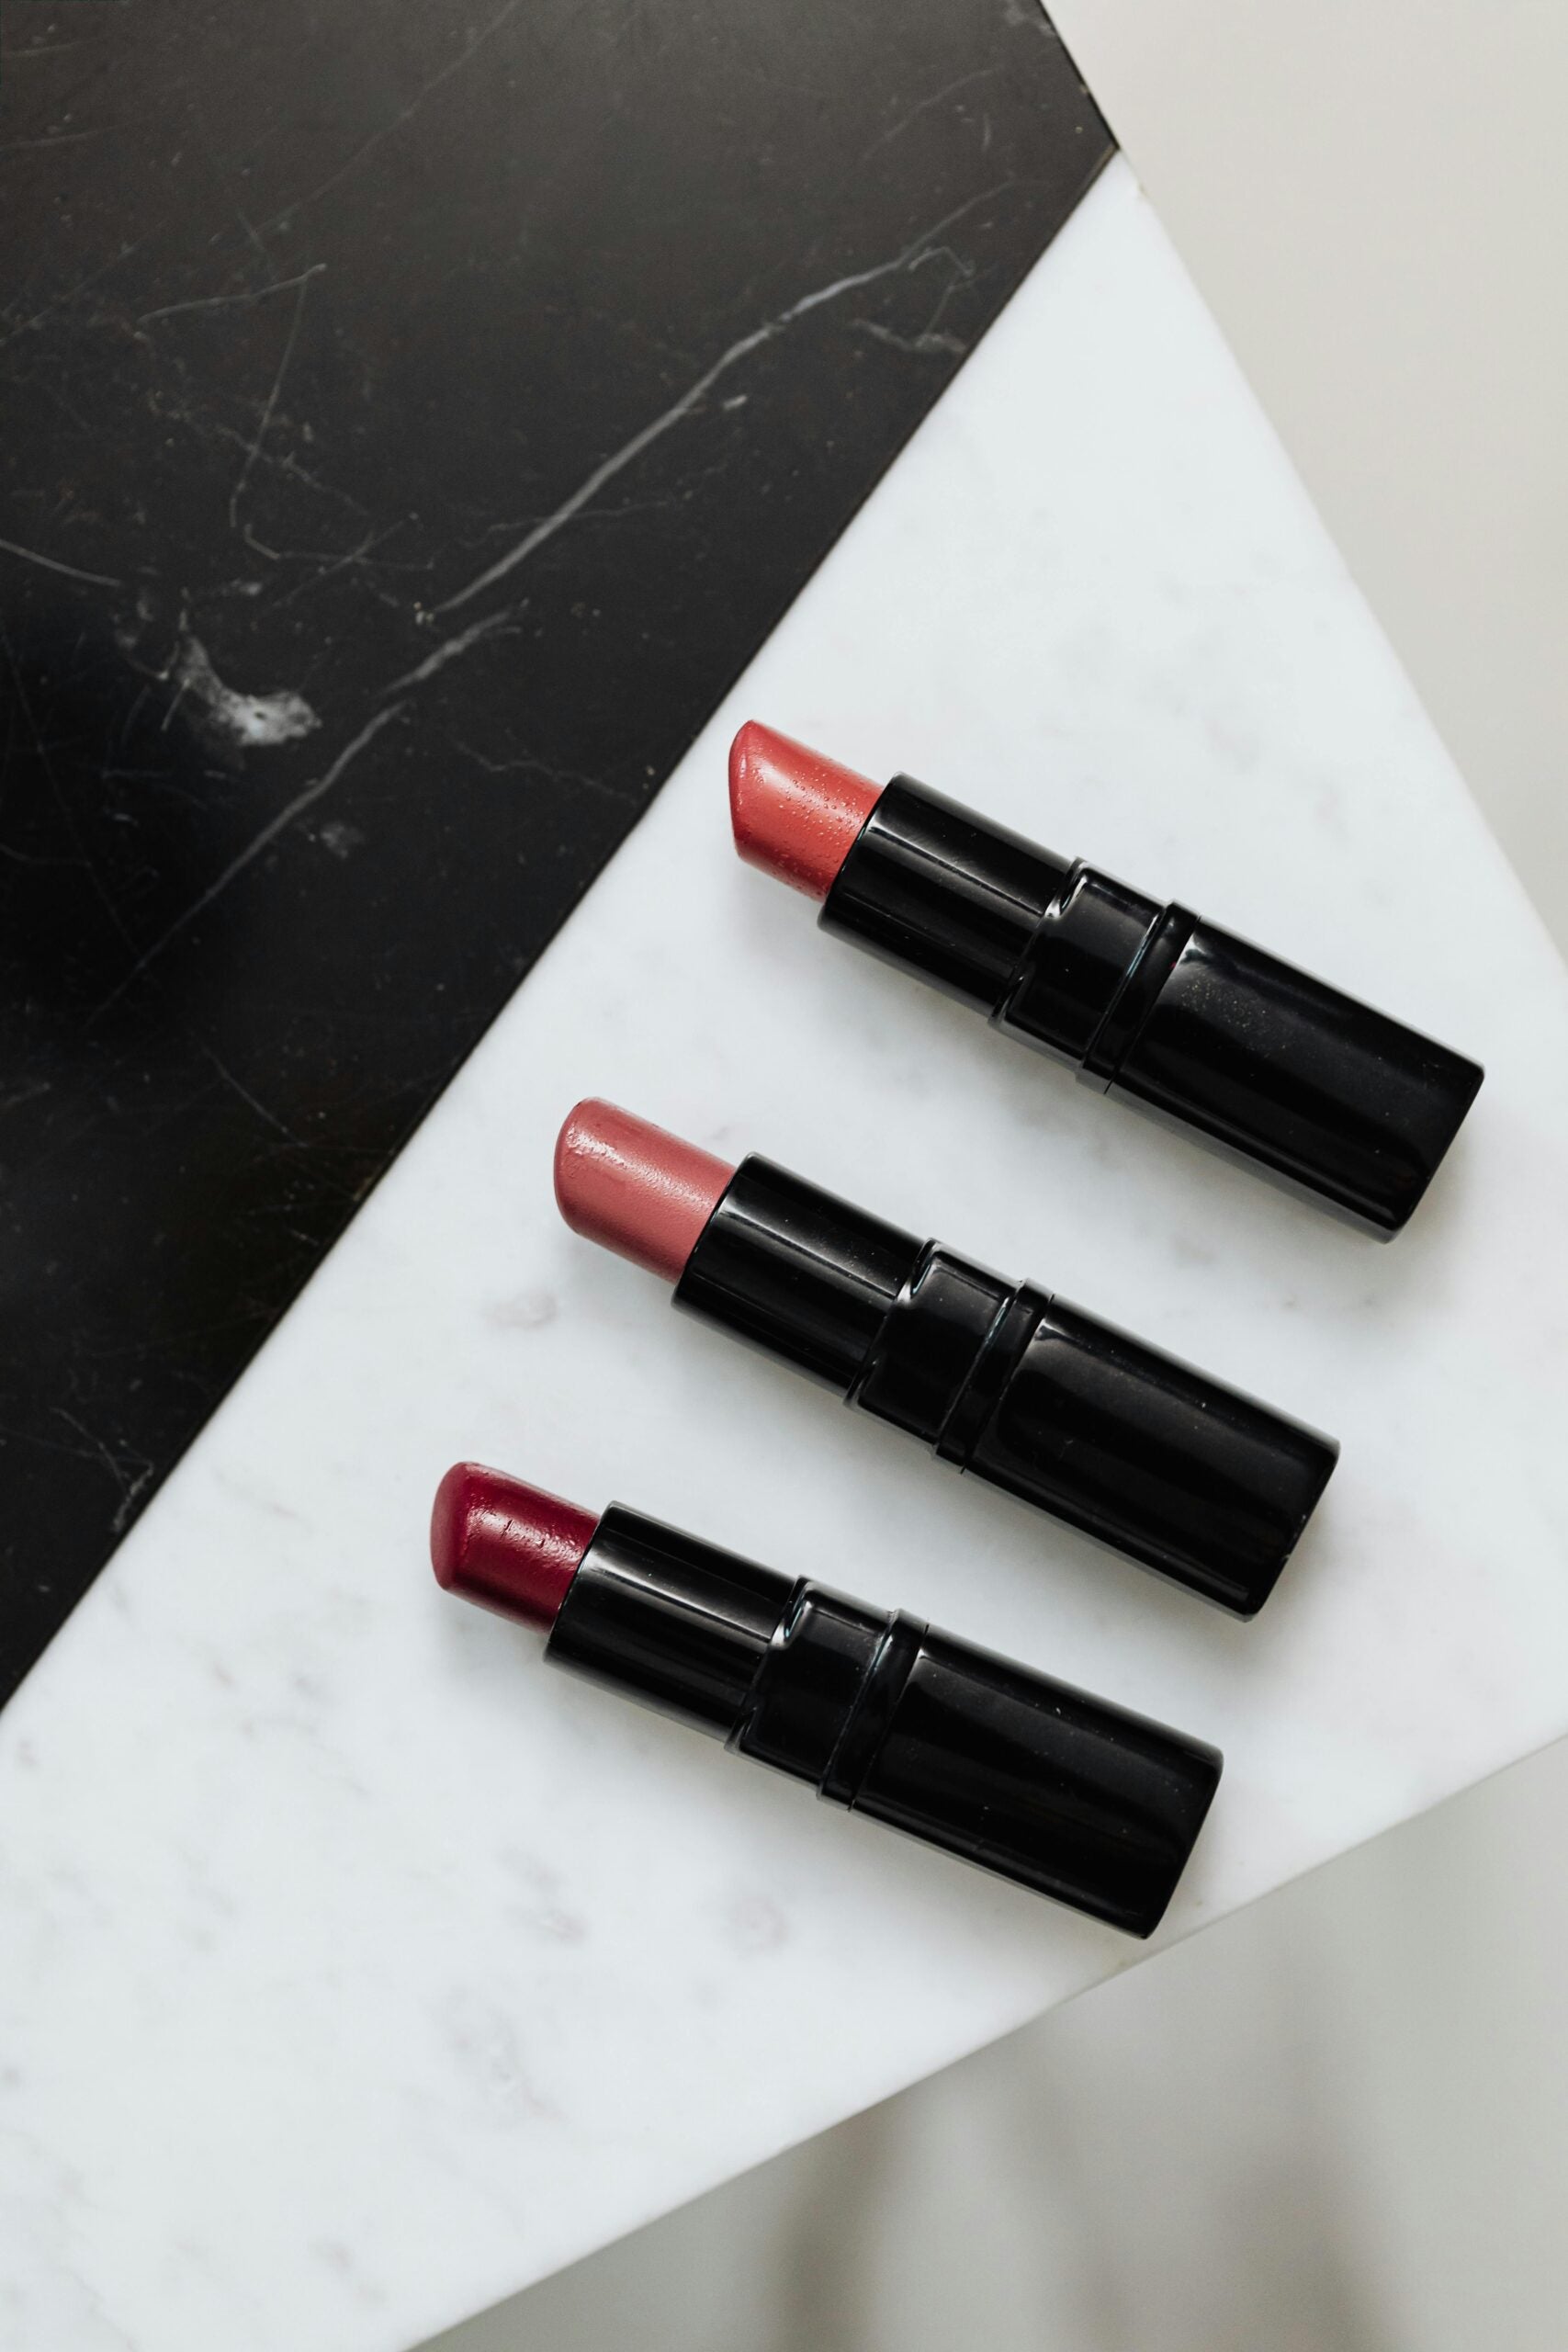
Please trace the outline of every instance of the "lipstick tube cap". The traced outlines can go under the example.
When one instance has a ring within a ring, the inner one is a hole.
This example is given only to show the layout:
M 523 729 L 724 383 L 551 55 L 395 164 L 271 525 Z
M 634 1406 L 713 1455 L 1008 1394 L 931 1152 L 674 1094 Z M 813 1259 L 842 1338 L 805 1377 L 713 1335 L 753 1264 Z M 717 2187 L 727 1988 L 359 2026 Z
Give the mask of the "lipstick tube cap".
M 1168 1905 L 1218 1786 L 1223 1758 L 1206 1745 L 968 1644 L 922 1627 L 886 1725 L 849 1801 L 853 1809 L 933 1843 L 1134 1935 L 1151 1934 Z
M 813 1787 L 823 1796 L 1136 1935 L 1150 1934 L 1168 1905 L 1216 1789 L 1222 1760 L 1211 1747 L 921 1624 L 780 1574 L 614 1504 L 602 1517 L 558 1612 L 546 1655 L 583 1675 L 623 1690 Z
M 1143 1000 L 1114 1055 L 1085 1063 L 1084 1080 L 1164 1119 L 1179 1119 L 1222 1151 L 1262 1168 L 1281 1188 L 1303 1194 L 1382 1240 L 1401 1231 L 1420 1201 L 1483 1081 L 1476 1063 L 1206 922 L 1189 918 L 1184 938 L 1172 930 L 1170 965 L 1156 985 L 1129 984 Z
M 1153 1932 L 1172 1896 L 1218 1784 L 1222 1758 L 1209 1747 L 902 1615 L 883 1615 L 812 1582 L 798 1587 L 731 1742 L 741 1752 L 814 1782 L 821 1795 L 1140 1937 Z
M 1062 861 L 902 776 L 883 792 L 847 854 L 821 907 L 820 924 L 982 1010 L 1000 1031 L 1068 1063 L 1084 1083 L 1178 1125 L 1382 1239 L 1406 1224 L 1464 1119 L 1484 1075 L 1477 1064 L 1179 906 L 1167 906 L 1087 865 Z

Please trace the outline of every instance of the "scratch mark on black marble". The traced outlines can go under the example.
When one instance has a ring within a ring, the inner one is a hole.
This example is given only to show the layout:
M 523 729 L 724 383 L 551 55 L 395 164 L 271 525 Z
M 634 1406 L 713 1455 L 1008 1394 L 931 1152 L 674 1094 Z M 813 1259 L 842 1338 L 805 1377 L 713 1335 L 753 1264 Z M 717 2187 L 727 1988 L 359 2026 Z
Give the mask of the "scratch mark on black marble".
M 182 301 L 144 313 L 136 320 L 138 329 L 154 322 L 186 313 L 257 303 L 281 292 L 301 288 L 326 266 L 318 264 L 296 276 L 262 288 Z
M 913 336 L 902 336 L 878 322 L 858 319 L 851 322 L 852 328 L 893 348 L 917 356 L 943 355 L 964 356 L 967 348 L 960 338 L 949 332 L 928 329 Z
M 249 1091 L 209 1046 L 203 1044 L 199 1048 L 223 1082 L 259 1117 L 292 1144 L 299 1146 L 301 1139 L 288 1125 Z
M 278 367 L 254 438 L 249 447 L 230 500 L 231 528 L 239 528 L 238 506 L 268 432 L 298 339 L 310 281 L 326 268 L 324 264 L 315 264 L 299 277 L 294 312 Z
M 56 1405 L 51 1409 L 86 1442 L 83 1449 L 59 1448 L 63 1452 L 75 1453 L 80 1459 L 100 1462 L 119 1491 L 119 1500 L 110 1522 L 113 1533 L 122 1532 L 131 1514 L 136 1499 L 154 1474 L 155 1464 L 137 1449 L 126 1448 L 130 1460 L 124 1463 L 100 1438 L 63 1407 Z M 132 1476 L 130 1464 L 133 1462 L 141 1465 Z M 46 1445 L 48 1441 L 36 1441 Z
M 64 577 L 86 583 L 102 585 L 114 589 L 121 588 L 125 583 L 119 579 L 79 568 L 0 537 L 0 551 Z
M 966 73 L 919 102 L 863 151 L 860 160 L 863 164 L 897 139 L 917 119 L 942 105 L 965 88 L 994 78 L 1004 70 L 1000 64 L 997 64 Z
M 0 342 L 1 349 L 39 326 L 57 311 L 68 304 L 116 267 L 134 257 L 150 239 L 143 237 L 128 245 L 46 303 L 41 309 L 9 332 Z
M 392 695 L 425 681 L 482 639 L 497 633 L 513 622 L 525 606 L 521 603 L 490 616 L 443 643 L 415 667 L 395 680 L 384 689 L 385 695 Z
M 87 1017 L 88 1027 L 108 1011 L 186 928 L 219 899 L 239 876 L 303 814 L 330 792 L 369 743 L 408 707 L 405 701 L 389 705 L 374 715 L 319 777 L 311 781 L 252 838 L 207 888 L 193 900 L 137 958 L 129 971 Z
M 37 1079 L 17 1088 L 10 1093 L 0 1098 L 0 1115 L 4 1115 L 51 1091 L 52 1082 L 46 1079 Z
M 272 258 L 260 235 L 242 206 L 236 202 L 234 207 L 236 218 L 253 249 L 265 263 L 271 264 Z
M 301 581 L 272 602 L 268 610 L 275 612 L 281 610 L 299 597 L 317 589 L 347 568 L 363 565 L 369 569 L 367 560 L 372 551 L 405 526 L 401 519 L 378 534 L 373 527 L 355 548 L 333 560 L 321 558 L 323 569 Z M 330 495 L 343 496 L 324 485 L 314 485 Z M 280 558 L 288 559 L 291 551 L 279 551 Z
M 9 1425 L 0 1424 L 0 1438 L 32 1446 L 37 1449 L 75 1459 L 98 1462 L 102 1457 L 97 1449 L 66 1444 L 62 1442 L 45 1438 L 33 1431 Z
M 142 1491 L 155 1474 L 156 1464 L 139 1453 L 134 1457 L 141 1465 L 123 1487 L 119 1501 L 110 1520 L 111 1532 L 117 1535 L 124 1532 L 132 1516 L 135 1505 Z M 120 1476 L 118 1461 L 110 1460 L 107 1465 L 117 1477 Z
M 304 484 L 312 492 L 335 502 L 367 520 L 370 514 L 361 501 L 321 478 L 300 464 L 292 450 L 276 456 L 264 448 L 257 452 L 254 463 Z M 226 441 L 245 453 L 253 447 L 253 439 L 224 424 L 200 420 L 187 411 L 170 411 L 193 433 Z M 325 550 L 273 550 L 260 546 L 258 550 L 277 560 L 330 560 L 331 553 Z M 393 528 L 401 528 L 409 518 L 403 516 Z
M 470 34 L 459 53 L 437 72 L 394 118 L 368 136 L 337 170 L 307 195 L 291 200 L 261 224 L 262 234 L 281 225 L 338 187 L 372 153 L 404 126 L 420 111 L 428 98 L 463 70 L 495 34 L 519 11 L 524 0 L 507 0 L 507 5 L 485 25 Z
M 520 756 L 499 761 L 454 738 L 451 746 L 460 756 L 472 761 L 484 774 L 493 776 L 525 775 L 540 776 L 554 784 L 591 790 L 624 807 L 637 796 L 590 774 L 549 763 L 538 757 Z
M 0 842 L 0 857 L 10 864 L 26 868 L 45 869 L 64 869 L 79 867 L 85 862 L 79 858 L 56 857 L 25 853 L 9 844 Z M 7 1107 L 4 1102 L 0 1102 L 0 1111 Z
M 236 1329 L 251 1329 L 259 1322 L 272 1319 L 274 1310 L 266 1302 L 257 1299 L 241 1306 L 236 1313 L 195 1325 L 170 1330 L 161 1329 L 153 1340 L 143 1335 L 113 1346 L 95 1346 L 83 1342 L 81 1351 L 85 1361 L 96 1366 L 116 1363 L 128 1357 L 168 1356 L 176 1351 Z M 192 1371 L 175 1368 L 175 1374 L 205 1396 L 207 1392 Z
M 321 549 L 277 548 L 262 540 L 249 524 L 240 526 L 240 534 L 244 542 L 253 551 L 270 562 L 312 562 L 325 564 L 332 560 L 330 551 Z
M 65 144 L 80 143 L 102 136 L 101 130 L 90 129 L 78 131 L 51 133 L 41 137 L 0 142 L 0 153 L 6 153 L 48 149 Z
M 140 688 L 129 708 L 120 729 L 119 741 L 122 751 L 130 741 L 135 726 L 146 701 L 153 690 L 152 680 Z
M 965 215 L 1005 192 L 1015 183 L 1009 181 L 976 194 L 923 232 L 889 260 L 844 276 L 806 294 L 730 345 L 673 402 L 598 465 L 556 509 L 535 525 L 511 550 L 433 610 L 439 615 L 460 608 L 510 574 L 584 510 L 615 477 L 703 403 L 708 393 L 740 361 L 786 331 L 796 320 L 846 294 L 897 274 L 913 270 L 943 249 L 932 243 Z

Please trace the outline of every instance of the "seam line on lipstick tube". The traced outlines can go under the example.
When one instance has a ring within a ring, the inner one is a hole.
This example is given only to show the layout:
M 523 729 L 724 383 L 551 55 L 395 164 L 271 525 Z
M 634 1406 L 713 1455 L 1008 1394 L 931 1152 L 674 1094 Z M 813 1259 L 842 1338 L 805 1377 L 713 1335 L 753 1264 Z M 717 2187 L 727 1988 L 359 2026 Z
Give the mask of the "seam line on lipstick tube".
M 821 1798 L 852 1807 L 919 1657 L 921 1642 L 929 1628 L 901 1612 L 893 1619 L 878 1645 L 818 1785 Z

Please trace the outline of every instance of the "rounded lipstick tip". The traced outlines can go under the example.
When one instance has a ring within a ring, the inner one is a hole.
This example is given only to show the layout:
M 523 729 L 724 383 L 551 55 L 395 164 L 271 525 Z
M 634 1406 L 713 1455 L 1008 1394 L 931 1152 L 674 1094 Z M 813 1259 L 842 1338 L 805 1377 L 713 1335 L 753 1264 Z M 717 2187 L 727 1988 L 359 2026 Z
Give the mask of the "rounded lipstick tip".
M 731 746 L 728 776 L 731 820 L 737 851 L 741 859 L 816 899 L 825 899 L 860 831 L 881 796 L 882 788 L 836 762 L 754 720 L 741 727 Z
M 733 1165 L 602 1099 L 587 1099 L 575 1106 L 559 1130 L 554 1159 L 555 1193 L 561 1216 L 572 1230 L 674 1283 L 679 1281 L 706 1222 L 735 1173 Z
M 443 1589 L 502 1615 L 546 1629 L 552 1624 L 597 1525 L 596 1514 L 474 1462 L 449 1468 L 436 1491 L 429 1542 L 433 1569 Z

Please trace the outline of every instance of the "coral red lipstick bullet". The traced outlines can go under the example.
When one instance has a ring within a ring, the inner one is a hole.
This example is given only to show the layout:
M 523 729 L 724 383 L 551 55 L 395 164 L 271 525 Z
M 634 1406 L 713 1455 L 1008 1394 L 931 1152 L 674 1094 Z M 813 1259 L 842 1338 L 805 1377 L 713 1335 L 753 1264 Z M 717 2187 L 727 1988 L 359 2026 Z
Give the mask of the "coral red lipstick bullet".
M 880 797 L 880 788 L 841 765 L 752 721 L 740 729 L 731 749 L 729 774 L 732 823 L 737 851 L 743 860 L 818 900 L 826 899 L 845 859 Z
M 741 858 L 821 901 L 820 924 L 982 1011 L 998 1029 L 1068 1063 L 1088 1085 L 1193 1129 L 1207 1141 L 1384 1239 L 1402 1229 L 1426 1190 L 1483 1080 L 1480 1067 L 1179 907 L 1162 905 L 1089 866 L 1043 851 L 905 775 L 881 787 L 755 721 L 740 729 L 730 752 L 729 785 L 735 842 Z
M 1266 1600 L 1327 1480 L 1338 1453 L 1335 1442 L 1028 1283 L 1012 1283 L 933 1243 L 925 1243 L 753 1154 L 736 1168 L 615 1106 L 590 1100 L 570 1113 L 557 1141 L 555 1189 L 563 1217 L 574 1230 L 673 1282 L 674 1302 L 819 1379 L 857 1406 L 923 1440 L 942 1459 L 1011 1492 L 1237 1614 L 1250 1617 Z
M 580 1105 L 561 1128 L 556 1148 L 555 1186 L 562 1215 L 576 1232 L 677 1284 L 703 1230 L 736 1171 L 730 1165 L 606 1102 Z
M 547 1658 L 634 1696 L 817 1788 L 819 1794 L 1138 1936 L 1150 1934 L 1165 1911 L 1214 1794 L 1223 1761 L 1213 1748 L 926 1626 L 779 1573 L 614 1504 L 599 1517 L 477 1464 L 449 1470 L 436 1496 L 431 1532 L 432 1563 L 443 1587 L 548 1631 Z

